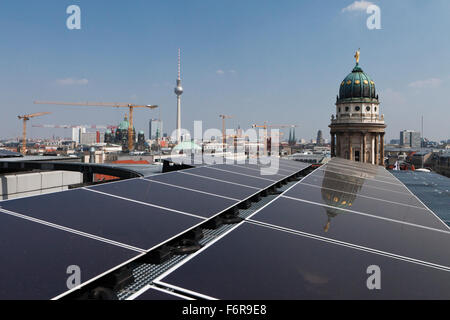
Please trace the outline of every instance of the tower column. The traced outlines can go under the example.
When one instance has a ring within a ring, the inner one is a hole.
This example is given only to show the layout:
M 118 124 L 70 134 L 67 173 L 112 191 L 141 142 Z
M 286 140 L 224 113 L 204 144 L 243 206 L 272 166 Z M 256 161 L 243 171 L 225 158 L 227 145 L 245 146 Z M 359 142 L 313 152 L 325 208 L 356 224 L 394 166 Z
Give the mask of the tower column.
M 352 135 L 350 134 L 348 134 L 348 144 L 349 156 L 349 160 L 353 160 L 353 155 L 352 140 L 351 142 L 352 138 Z
M 336 133 L 336 144 L 335 149 L 336 157 L 340 157 L 340 134 L 338 133 Z
M 370 159 L 372 164 L 375 164 L 375 141 L 374 134 L 372 133 L 370 134 L 371 142 L 371 159 Z
M 366 163 L 367 161 L 368 163 L 368 159 L 366 159 L 366 133 L 363 132 L 362 135 L 363 144 L 362 153 L 362 162 Z
M 331 132 L 331 157 L 336 157 L 335 146 L 335 133 Z
M 375 144 L 374 142 L 374 161 L 375 159 L 374 164 L 377 165 L 378 165 L 379 154 L 378 141 L 378 133 L 375 133 L 374 140 Z
M 381 144 L 380 147 L 380 165 L 384 166 L 384 137 L 385 133 L 381 133 L 380 136 L 381 139 L 380 144 Z

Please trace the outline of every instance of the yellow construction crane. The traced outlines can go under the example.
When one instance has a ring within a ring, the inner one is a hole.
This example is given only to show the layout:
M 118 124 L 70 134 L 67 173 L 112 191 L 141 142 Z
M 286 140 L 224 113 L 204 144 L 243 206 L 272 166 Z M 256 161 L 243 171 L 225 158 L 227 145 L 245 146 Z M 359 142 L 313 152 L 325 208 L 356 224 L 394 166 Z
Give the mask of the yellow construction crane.
M 264 125 L 255 125 L 257 124 L 252 125 L 252 128 L 263 128 L 264 130 L 264 154 L 266 155 L 268 150 L 267 149 L 269 136 L 268 135 L 268 129 L 271 128 L 294 128 L 298 126 L 296 125 L 269 125 L 267 121 L 266 122 L 265 120 Z
M 221 115 L 219 116 L 222 120 L 222 137 L 224 147 L 226 144 L 226 138 L 227 140 L 226 131 L 225 133 L 226 129 L 225 123 L 226 119 L 230 119 L 234 117 L 233 116 L 225 115 Z
M 65 102 L 43 101 L 35 101 L 34 104 L 58 105 L 79 106 L 84 106 L 107 107 L 115 107 L 119 108 L 124 107 L 129 108 L 129 117 L 128 140 L 128 150 L 131 151 L 134 149 L 133 130 L 133 112 L 134 108 L 146 108 L 153 109 L 158 108 L 158 105 L 141 105 L 113 103 L 103 103 L 93 102 L 79 103 Z
M 40 113 L 31 114 L 27 115 L 19 116 L 17 117 L 21 120 L 23 120 L 23 133 L 22 142 L 21 153 L 25 155 L 27 150 L 26 149 L 26 126 L 26 122 L 33 118 L 45 115 L 50 114 L 49 112 L 42 112 Z

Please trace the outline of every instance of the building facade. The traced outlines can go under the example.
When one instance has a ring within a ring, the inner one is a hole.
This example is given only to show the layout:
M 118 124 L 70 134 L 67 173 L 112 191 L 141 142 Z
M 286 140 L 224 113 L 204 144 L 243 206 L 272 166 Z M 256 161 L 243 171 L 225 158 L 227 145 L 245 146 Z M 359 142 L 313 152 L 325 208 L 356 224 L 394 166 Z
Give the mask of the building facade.
M 149 122 L 149 139 L 153 140 L 162 139 L 163 123 L 161 120 L 155 119 L 151 119 Z
M 331 139 L 331 153 L 332 157 L 339 157 L 355 161 L 375 164 L 384 165 L 384 146 L 385 126 L 384 116 L 380 112 L 380 106 L 378 94 L 376 92 L 374 81 L 363 71 L 359 64 L 359 50 L 355 56 L 356 60 L 356 65 L 352 71 L 342 82 L 340 86 L 339 94 L 336 99 L 336 113 L 332 115 L 330 127 Z
M 325 139 L 324 141 L 322 130 L 319 130 L 317 134 L 316 144 L 317 143 L 319 145 L 323 145 L 325 143 Z
M 405 130 L 400 132 L 400 144 L 402 147 L 419 148 L 421 147 L 421 136 L 420 132 L 416 132 L 411 130 Z

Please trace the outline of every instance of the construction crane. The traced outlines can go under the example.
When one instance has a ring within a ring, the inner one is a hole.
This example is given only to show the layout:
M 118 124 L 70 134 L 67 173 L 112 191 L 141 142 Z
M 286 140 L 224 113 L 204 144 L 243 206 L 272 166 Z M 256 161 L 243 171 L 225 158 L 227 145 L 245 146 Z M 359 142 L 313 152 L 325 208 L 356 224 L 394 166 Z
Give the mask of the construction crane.
M 79 103 L 65 102 L 43 101 L 34 101 L 35 104 L 58 105 L 75 106 L 85 106 L 106 107 L 129 108 L 129 117 L 128 140 L 128 150 L 131 151 L 134 149 L 133 132 L 133 112 L 134 108 L 146 108 L 153 109 L 158 108 L 158 105 L 141 105 L 113 103 L 105 103 L 93 102 Z
M 226 119 L 230 119 L 234 117 L 233 116 L 225 115 L 221 115 L 219 116 L 222 120 L 222 134 L 223 146 L 227 145 L 226 144 L 226 127 L 225 123 Z
M 265 120 L 264 125 L 255 125 L 257 124 L 252 125 L 252 128 L 260 128 L 264 129 L 264 154 L 266 155 L 268 150 L 267 149 L 269 137 L 268 136 L 268 129 L 271 128 L 294 128 L 298 126 L 296 125 L 269 125 L 267 121 L 266 122 Z
M 41 116 L 50 114 L 50 112 L 42 112 L 40 113 L 31 114 L 27 115 L 19 116 L 17 117 L 21 120 L 23 120 L 23 133 L 22 142 L 21 153 L 25 155 L 27 150 L 26 149 L 26 126 L 26 122 L 33 118 Z
M 118 126 L 110 125 L 65 125 L 45 124 L 37 124 L 39 125 L 34 125 L 31 127 L 42 128 L 61 129 L 70 129 L 77 128 L 96 129 L 114 129 L 114 130 L 118 128 Z

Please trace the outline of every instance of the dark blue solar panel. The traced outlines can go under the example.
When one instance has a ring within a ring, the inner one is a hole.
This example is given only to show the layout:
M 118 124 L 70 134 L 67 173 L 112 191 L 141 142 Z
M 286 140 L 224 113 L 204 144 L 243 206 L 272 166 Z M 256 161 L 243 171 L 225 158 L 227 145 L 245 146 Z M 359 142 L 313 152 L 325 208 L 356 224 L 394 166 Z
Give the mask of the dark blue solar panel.
M 153 176 L 148 178 L 148 180 L 161 182 L 173 185 L 211 193 L 224 196 L 242 200 L 260 191 L 259 188 L 245 187 L 247 186 L 233 184 L 222 181 L 208 179 L 198 176 L 190 175 L 188 171 L 177 172 Z
M 445 226 L 423 206 L 419 207 L 385 201 L 382 199 L 374 199 L 367 197 L 363 197 L 356 194 L 343 192 L 335 190 L 324 189 L 302 184 L 298 184 L 293 188 L 285 193 L 285 196 L 292 197 L 297 199 L 309 201 L 327 206 L 329 206 L 331 210 L 336 209 L 342 209 L 354 211 L 379 217 L 397 220 L 404 222 L 412 223 L 438 229 L 447 230 Z
M 366 247 L 445 266 L 450 268 L 450 243 L 450 231 L 442 232 L 362 215 L 343 211 L 336 208 L 324 207 L 282 197 L 257 213 L 251 219 L 257 221 L 314 235 Z M 427 211 L 423 211 L 421 219 L 417 218 L 415 222 L 425 224 L 428 219 L 436 222 L 434 227 L 440 230 L 445 231 L 445 227 Z M 399 216 L 397 220 L 402 220 L 403 216 Z
M 14 152 L 4 149 L 0 149 L 0 158 L 17 157 L 23 157 L 20 153 Z
M 19 218 L 0 212 L 0 245 L 2 269 L 0 273 L 0 300 L 31 299 L 51 299 L 69 290 L 67 286 L 67 281 L 70 274 L 67 274 L 67 268 L 72 265 L 79 266 L 81 273 L 81 284 L 139 255 L 141 253 L 117 246 Z
M 159 280 L 158 283 L 182 288 L 210 297 L 229 300 L 300 299 L 450 299 L 450 272 L 340 245 L 255 225 L 245 223 L 219 241 Z M 370 290 L 367 286 L 369 276 L 367 268 L 374 265 L 381 269 L 381 290 Z
M 0 202 L 0 207 L 17 213 L 36 218 L 67 227 L 147 250 L 159 244 L 200 223 L 202 219 L 136 203 L 81 189 L 70 191 L 40 196 Z
M 375 186 L 371 180 L 345 175 L 337 174 L 326 170 L 324 171 L 317 171 L 302 180 L 302 184 L 314 185 L 314 186 L 330 191 L 338 191 L 343 193 L 366 196 L 409 205 L 413 205 L 419 207 L 423 207 L 421 203 L 411 194 L 405 189 L 402 193 L 384 189 L 383 186 Z
M 267 178 L 253 176 L 249 176 L 236 173 L 232 173 L 213 169 L 208 167 L 202 167 L 198 168 L 192 169 L 188 171 L 189 173 L 199 175 L 216 179 L 224 181 L 236 183 L 258 188 L 263 189 L 268 187 L 276 183 L 277 181 Z
M 211 217 L 221 212 L 238 203 L 238 199 L 229 199 L 218 196 L 202 193 L 166 185 L 142 179 L 131 180 L 91 187 L 89 189 L 142 202 L 176 210 L 202 217 Z
M 334 169 L 329 169 L 325 166 L 323 169 L 315 170 L 313 174 L 307 177 L 304 181 L 308 183 L 312 176 L 317 177 L 323 177 L 329 179 L 335 179 L 342 180 L 346 182 L 351 182 L 361 184 L 361 181 L 364 181 L 364 185 L 388 191 L 405 193 L 410 195 L 407 189 L 403 185 L 396 183 L 391 183 L 384 181 L 375 180 L 366 174 L 355 170 L 352 174 L 343 173 L 342 171 L 338 171 Z M 327 177 L 324 176 L 327 175 Z

